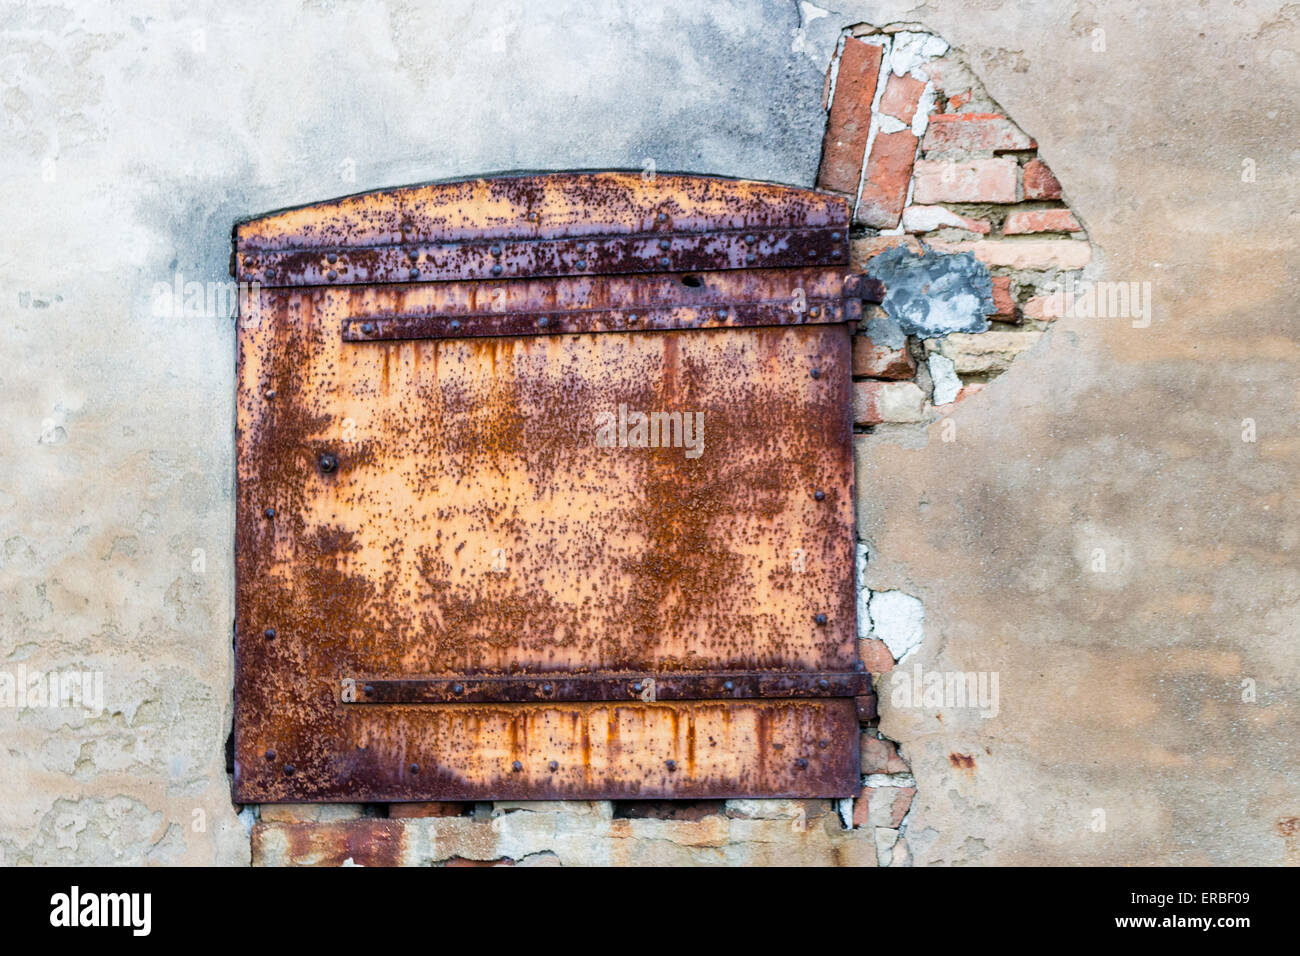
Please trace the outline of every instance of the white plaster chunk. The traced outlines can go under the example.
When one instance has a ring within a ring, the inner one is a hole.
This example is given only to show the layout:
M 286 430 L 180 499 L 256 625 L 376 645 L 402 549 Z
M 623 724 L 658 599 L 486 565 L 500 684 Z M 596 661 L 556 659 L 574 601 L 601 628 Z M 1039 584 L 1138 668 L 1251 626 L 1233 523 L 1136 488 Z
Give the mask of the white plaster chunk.
M 934 405 L 947 405 L 955 400 L 961 388 L 962 384 L 955 371 L 955 366 L 952 360 L 937 353 L 932 353 L 928 359 L 929 370 L 934 384 L 933 401 Z
M 860 543 L 856 545 L 857 609 L 857 623 L 858 637 L 863 640 L 870 636 L 871 627 L 869 611 L 869 603 L 872 595 L 866 584 L 866 578 L 868 558 L 868 550 L 866 545 Z
M 899 132 L 909 129 L 908 125 L 894 117 L 883 113 L 878 118 L 878 123 L 879 131 L 886 134 L 890 134 Z
M 874 591 L 869 604 L 869 612 L 872 624 L 872 636 L 882 640 L 896 660 L 900 661 L 911 651 L 921 643 L 923 636 L 924 609 L 921 600 L 899 591 Z
M 910 205 L 904 208 L 902 219 L 902 226 L 905 231 L 917 233 L 930 232 L 946 227 L 968 229 L 970 221 L 943 206 L 933 205 Z
M 929 34 L 901 32 L 894 35 L 892 48 L 890 52 L 890 70 L 897 75 L 911 74 L 922 80 L 926 79 L 926 75 L 919 71 L 923 64 L 934 57 L 943 55 L 949 48 L 947 43 L 941 39 Z
M 864 786 L 874 788 L 901 787 L 915 787 L 916 783 L 913 775 L 905 773 L 898 773 L 894 774 L 869 774 L 864 777 Z

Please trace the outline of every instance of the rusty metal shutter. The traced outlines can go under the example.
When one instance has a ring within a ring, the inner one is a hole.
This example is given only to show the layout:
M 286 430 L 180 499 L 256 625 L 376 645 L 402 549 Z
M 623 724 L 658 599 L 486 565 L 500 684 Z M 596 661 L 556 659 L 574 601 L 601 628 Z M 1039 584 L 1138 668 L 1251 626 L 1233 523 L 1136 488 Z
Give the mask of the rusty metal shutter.
M 238 332 L 235 785 L 237 802 L 781 796 L 840 796 L 857 792 L 858 711 L 871 688 L 856 654 L 849 330 L 873 284 L 847 275 L 849 210 L 840 197 L 770 184 L 696 176 L 581 173 L 479 179 L 366 194 L 269 215 L 236 226 L 235 275 L 261 288 L 242 303 Z

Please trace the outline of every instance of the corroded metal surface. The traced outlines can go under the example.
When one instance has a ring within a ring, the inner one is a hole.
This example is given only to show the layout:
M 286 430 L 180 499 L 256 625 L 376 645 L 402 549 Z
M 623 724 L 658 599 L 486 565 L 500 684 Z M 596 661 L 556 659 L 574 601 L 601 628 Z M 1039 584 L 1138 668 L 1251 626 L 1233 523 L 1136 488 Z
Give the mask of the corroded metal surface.
M 704 273 L 695 287 L 672 275 L 262 289 L 240 317 L 238 398 L 236 792 L 238 800 L 402 800 L 638 796 L 844 795 L 856 785 L 857 658 L 854 622 L 849 332 L 846 325 L 813 322 L 757 327 L 520 336 L 510 329 L 489 338 L 344 339 L 354 324 L 433 319 L 483 322 L 487 303 L 545 303 L 553 313 L 647 307 L 698 292 L 705 308 L 799 296 L 826 303 L 843 294 L 843 270 L 828 266 Z M 847 210 L 833 197 L 765 185 L 665 176 L 656 188 L 634 176 L 531 177 L 523 186 L 480 181 L 358 197 L 243 224 L 239 251 L 509 237 L 533 214 L 555 235 L 642 227 L 662 215 L 676 228 L 847 227 Z M 604 680 L 656 681 L 670 701 L 599 698 Z M 366 684 L 430 700 L 460 684 L 463 703 L 367 703 Z M 686 699 L 730 679 L 732 700 Z M 655 415 L 654 441 L 641 442 L 637 414 Z M 816 681 L 843 681 L 842 696 L 828 697 Z M 512 692 L 551 684 L 555 699 Z M 585 702 L 555 688 L 586 688 Z

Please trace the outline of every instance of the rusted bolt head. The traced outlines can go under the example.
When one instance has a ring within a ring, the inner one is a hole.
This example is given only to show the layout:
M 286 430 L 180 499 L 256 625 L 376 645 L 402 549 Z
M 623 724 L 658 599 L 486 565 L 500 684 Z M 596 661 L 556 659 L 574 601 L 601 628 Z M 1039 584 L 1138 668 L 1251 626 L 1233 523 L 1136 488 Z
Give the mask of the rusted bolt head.
M 417 268 L 410 269 L 408 274 L 410 279 L 413 280 L 418 279 L 420 275 L 420 270 Z
M 496 256 L 500 256 L 502 252 L 502 248 L 499 244 L 495 244 L 490 247 L 490 251 L 491 255 Z
M 823 678 L 818 680 L 818 687 L 823 690 L 829 689 L 830 683 L 828 679 Z
M 265 753 L 265 759 L 269 761 L 274 761 L 276 757 L 275 751 L 269 748 Z
M 318 465 L 321 471 L 328 474 L 336 471 L 339 463 L 336 456 L 330 453 L 322 453 L 318 459 Z
M 659 212 L 656 217 L 656 220 L 661 223 L 666 221 L 667 217 L 665 213 Z
M 839 241 L 842 235 L 838 232 L 833 232 L 831 237 L 833 241 Z
M 827 621 L 827 618 L 825 614 L 820 613 L 815 616 L 815 621 L 817 625 L 822 626 L 826 625 Z
M 559 766 L 557 761 L 553 760 L 549 762 L 548 767 L 551 772 L 555 772 Z
M 818 368 L 814 368 L 810 370 L 810 376 L 814 379 L 819 379 L 821 376 L 821 370 Z
M 542 316 L 537 319 L 537 325 L 540 327 L 544 327 L 549 324 L 549 320 L 547 316 Z
M 576 261 L 575 265 L 577 269 L 581 270 L 586 268 L 586 260 L 580 259 Z
M 336 253 L 331 253 L 327 255 L 327 259 L 328 263 L 333 264 L 337 262 L 338 257 Z
M 671 242 L 667 239 L 661 239 L 659 242 L 659 249 L 666 251 L 671 247 Z
M 554 687 L 548 683 L 543 685 L 542 689 L 543 693 L 548 694 L 552 693 Z
M 745 244 L 749 245 L 753 245 L 756 241 L 756 236 L 753 234 L 747 234 L 744 238 Z
M 829 741 L 822 739 L 817 742 L 818 749 L 826 749 L 829 745 Z
M 265 276 L 268 278 L 274 278 L 276 275 L 276 270 L 273 268 L 267 268 L 265 271 Z
M 668 268 L 671 264 L 671 260 L 667 257 L 665 257 L 660 259 L 660 265 L 664 268 Z
M 745 260 L 747 264 L 751 264 L 755 263 L 757 259 L 756 255 L 751 253 L 746 255 Z
M 512 763 L 512 768 L 511 768 L 513 772 L 519 772 L 523 770 L 522 763 L 517 760 Z
M 723 319 L 728 317 L 728 309 L 717 309 L 717 317 Z
M 501 264 L 494 264 L 491 269 L 492 275 L 497 276 L 501 275 L 503 270 Z
M 795 762 L 797 767 L 800 769 L 804 769 L 808 766 L 808 762 L 806 758 L 798 758 Z
M 723 683 L 723 689 L 726 691 L 732 691 L 734 688 L 734 683 L 729 680 Z
M 264 510 L 264 516 L 269 519 L 274 518 L 276 514 L 276 510 L 272 507 L 269 507 Z
M 636 324 L 638 321 L 638 314 L 630 314 L 627 318 L 628 324 Z
M 452 320 L 449 326 L 452 331 L 456 331 L 461 328 L 461 324 L 459 320 Z
M 366 684 L 363 688 L 364 693 L 370 695 L 374 693 L 374 689 L 373 685 Z
M 336 270 L 331 269 L 327 273 L 327 279 L 332 280 L 337 279 L 338 275 Z
M 277 394 L 275 389 L 267 389 L 264 396 L 268 399 L 273 399 Z
M 295 768 L 293 764 L 285 764 L 283 767 L 283 772 L 287 775 L 293 775 L 295 771 Z
M 640 693 L 642 690 L 642 684 L 639 682 L 637 682 L 632 684 L 632 691 L 635 693 Z
M 373 323 L 366 322 L 362 324 L 361 328 L 363 333 L 368 335 L 374 333 L 375 327 Z
M 821 312 L 820 307 L 816 306 L 812 306 L 808 311 L 811 316 L 816 317 L 820 316 Z
M 458 695 L 464 692 L 464 685 L 458 683 L 458 684 L 453 685 L 452 689 L 453 693 Z
M 271 628 L 267 627 L 264 632 L 264 637 L 267 639 L 274 639 L 276 636 L 276 632 L 275 628 Z
M 671 772 L 675 771 L 677 767 L 676 761 L 670 759 L 665 762 L 666 769 Z
M 409 772 L 412 774 L 418 774 L 420 769 L 418 763 L 411 763 L 409 767 Z
M 822 490 L 817 490 L 814 494 L 815 500 L 820 501 L 825 500 L 825 494 Z
M 817 258 L 818 254 L 817 250 L 813 249 L 806 250 L 808 258 Z

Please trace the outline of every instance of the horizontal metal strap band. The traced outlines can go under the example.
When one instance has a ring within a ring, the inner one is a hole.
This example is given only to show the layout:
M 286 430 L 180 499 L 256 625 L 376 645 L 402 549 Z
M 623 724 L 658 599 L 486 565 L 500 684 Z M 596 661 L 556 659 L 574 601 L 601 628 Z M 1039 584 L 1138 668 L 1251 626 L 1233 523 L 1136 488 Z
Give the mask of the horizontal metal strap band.
M 871 695 L 870 677 L 866 671 L 785 673 L 773 672 L 722 672 L 703 674 L 663 673 L 655 675 L 579 675 L 379 679 L 354 678 L 354 700 L 348 700 L 346 687 L 343 702 L 361 704 L 402 704 L 460 702 L 486 702 L 663 700 L 718 700 L 764 698 L 796 699 L 801 698 L 857 697 Z
M 342 339 L 349 342 L 426 339 L 452 339 L 531 335 L 676 330 L 710 328 L 829 324 L 861 319 L 861 303 L 855 299 L 808 299 L 805 310 L 795 311 L 789 302 L 749 303 L 720 306 L 683 305 L 642 309 L 503 313 L 453 313 L 348 319 L 343 322 Z
M 849 258 L 848 231 L 843 228 L 789 228 L 758 231 L 718 231 L 699 233 L 664 233 L 555 239 L 529 239 L 265 251 L 238 249 L 236 277 L 266 287 L 319 286 L 539 277 L 680 272 L 848 264 Z

